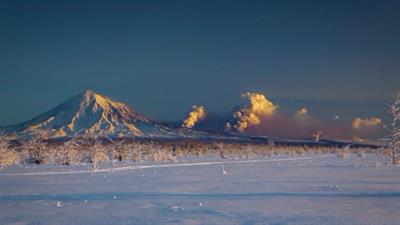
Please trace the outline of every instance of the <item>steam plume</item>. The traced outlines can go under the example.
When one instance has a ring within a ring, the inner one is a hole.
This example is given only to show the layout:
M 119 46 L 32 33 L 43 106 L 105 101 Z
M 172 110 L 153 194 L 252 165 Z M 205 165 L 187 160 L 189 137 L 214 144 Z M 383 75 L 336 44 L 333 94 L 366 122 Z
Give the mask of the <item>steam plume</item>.
M 189 112 L 187 117 L 184 121 L 182 125 L 182 127 L 188 128 L 192 128 L 198 121 L 203 119 L 205 116 L 206 115 L 204 106 L 198 106 L 194 105 L 191 112 Z
M 297 118 L 298 117 L 302 117 L 308 115 L 308 110 L 307 109 L 303 107 L 304 108 L 299 109 L 296 113 Z
M 298 110 L 294 116 L 294 119 L 296 123 L 307 124 L 311 122 L 312 118 L 309 113 L 309 111 L 305 108 L 303 107 Z
M 270 101 L 263 94 L 257 93 L 251 93 L 249 92 L 241 95 L 245 98 L 247 102 L 241 109 L 234 113 L 234 118 L 236 119 L 236 123 L 233 126 L 237 131 L 242 132 L 250 126 L 254 125 L 258 125 L 262 122 L 263 118 L 267 118 L 272 116 L 277 110 L 279 106 L 275 105 Z
M 356 129 L 368 128 L 380 125 L 382 122 L 380 118 L 375 117 L 367 118 L 363 119 L 359 117 L 356 117 L 352 122 L 352 126 L 355 130 Z

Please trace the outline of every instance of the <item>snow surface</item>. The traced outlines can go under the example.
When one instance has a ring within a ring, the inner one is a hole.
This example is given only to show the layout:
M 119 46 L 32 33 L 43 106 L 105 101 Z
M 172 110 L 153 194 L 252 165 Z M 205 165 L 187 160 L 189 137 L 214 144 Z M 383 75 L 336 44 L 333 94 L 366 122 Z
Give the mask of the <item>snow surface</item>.
M 282 224 L 381 225 L 400 225 L 400 168 L 387 164 L 388 158 L 367 153 L 365 157 L 351 156 L 347 159 L 341 159 L 334 155 L 319 155 L 258 157 L 251 160 L 234 158 L 222 160 L 213 156 L 186 158 L 180 158 L 177 163 L 167 162 L 142 162 L 138 163 L 126 162 L 112 164 L 102 164 L 97 174 L 93 176 L 89 172 L 90 165 L 61 166 L 51 165 L 12 167 L 0 170 L 0 224 L 100 224 L 249 224 Z

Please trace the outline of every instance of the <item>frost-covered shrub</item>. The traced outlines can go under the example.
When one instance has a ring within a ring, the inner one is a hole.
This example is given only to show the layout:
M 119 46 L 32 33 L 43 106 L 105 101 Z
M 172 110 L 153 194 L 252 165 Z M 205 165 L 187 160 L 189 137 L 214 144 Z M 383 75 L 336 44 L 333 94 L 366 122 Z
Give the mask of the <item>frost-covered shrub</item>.
M 357 156 L 361 158 L 365 158 L 365 152 L 362 148 L 361 150 L 357 151 Z
M 246 146 L 244 149 L 244 155 L 243 155 L 245 159 L 253 159 L 255 157 L 255 153 L 254 153 L 252 148 L 250 146 Z
M 351 156 L 351 152 L 349 146 L 347 146 L 347 147 L 339 149 L 338 150 L 338 157 L 343 158 L 341 159 L 346 159 L 350 157 Z
M 308 149 L 307 147 L 300 147 L 302 148 L 298 148 L 296 152 L 297 154 L 303 156 L 307 153 Z
M 177 160 L 176 156 L 173 155 L 171 151 L 169 151 L 162 149 L 156 149 L 158 150 L 154 150 L 151 154 L 151 160 L 154 161 L 177 161 Z

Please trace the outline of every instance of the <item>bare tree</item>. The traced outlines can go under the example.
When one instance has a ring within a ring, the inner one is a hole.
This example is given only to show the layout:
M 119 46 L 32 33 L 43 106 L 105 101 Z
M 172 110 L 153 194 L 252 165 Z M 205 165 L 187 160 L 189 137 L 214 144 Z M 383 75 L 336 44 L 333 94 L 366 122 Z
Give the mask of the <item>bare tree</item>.
M 389 147 L 391 151 L 391 160 L 392 164 L 396 164 L 399 163 L 397 156 L 400 152 L 400 92 L 397 92 L 394 98 L 394 100 L 389 106 L 389 112 L 392 118 L 392 123 L 384 127 L 389 131 Z

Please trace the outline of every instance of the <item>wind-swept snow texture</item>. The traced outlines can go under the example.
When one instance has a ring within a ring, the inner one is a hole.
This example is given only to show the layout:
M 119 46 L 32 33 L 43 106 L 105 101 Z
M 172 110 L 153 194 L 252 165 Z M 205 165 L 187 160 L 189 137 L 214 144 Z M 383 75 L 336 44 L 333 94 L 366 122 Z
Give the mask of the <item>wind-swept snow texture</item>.
M 341 159 L 333 155 L 311 155 L 292 157 L 282 155 L 270 158 L 258 157 L 253 160 L 235 159 L 222 160 L 214 157 L 190 158 L 181 158 L 177 163 L 165 162 L 118 163 L 113 167 L 109 164 L 102 164 L 97 174 L 93 176 L 88 173 L 90 165 L 61 166 L 47 165 L 6 168 L 0 171 L 0 224 L 173 224 L 282 224 L 375 225 L 398 225 L 400 220 L 400 168 L 386 164 L 388 159 L 370 154 L 363 157 L 352 156 L 347 159 Z M 225 176 L 221 168 L 226 172 Z

